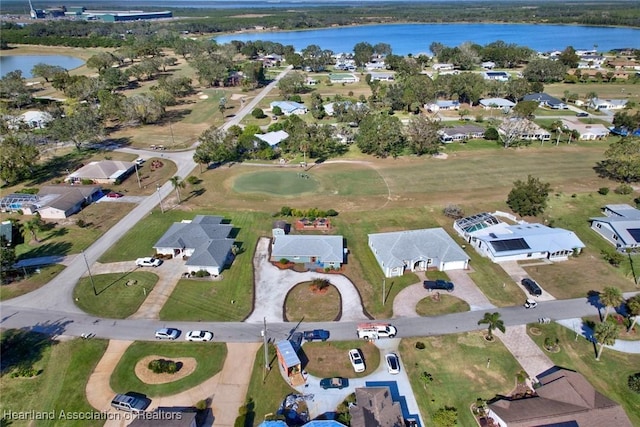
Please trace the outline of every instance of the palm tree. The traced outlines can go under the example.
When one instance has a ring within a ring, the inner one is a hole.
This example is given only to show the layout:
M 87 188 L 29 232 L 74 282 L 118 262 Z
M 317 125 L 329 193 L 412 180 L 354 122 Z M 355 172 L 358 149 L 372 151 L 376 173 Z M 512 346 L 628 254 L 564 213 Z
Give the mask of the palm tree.
M 602 322 L 595 326 L 594 335 L 599 346 L 598 352 L 597 353 L 596 360 L 599 361 L 602 352 L 605 345 L 613 345 L 619 334 L 619 329 L 617 325 L 613 323 L 609 322 Z
M 562 133 L 563 127 L 563 122 L 559 120 L 555 120 L 551 125 L 551 129 L 557 133 L 557 138 L 556 145 L 559 145 L 559 140 Z M 543 142 L 544 141 L 541 141 L 541 146 Z
M 640 294 L 632 297 L 627 300 L 626 304 L 629 315 L 633 317 L 633 321 L 628 329 L 629 333 L 634 327 L 640 314 Z
M 169 180 L 173 186 L 177 193 L 178 200 L 178 204 L 182 203 L 181 202 L 180 193 L 179 189 L 185 187 L 185 184 L 183 180 L 178 176 L 174 176 Z
M 39 240 L 36 233 L 38 231 L 42 231 L 44 224 L 42 220 L 38 214 L 36 216 L 23 224 L 23 230 L 27 233 L 31 233 L 32 239 L 39 244 Z
M 586 98 L 589 102 L 587 105 L 588 107 L 594 102 L 592 101 L 598 98 L 598 94 L 596 92 L 592 91 L 591 91 L 586 94 Z M 594 110 L 595 109 L 595 105 L 593 105 Z
M 600 302 L 605 305 L 605 315 L 603 321 L 606 320 L 609 313 L 610 308 L 615 308 L 621 305 L 624 300 L 621 292 L 619 288 L 613 287 L 605 287 L 603 291 L 599 296 Z
M 488 329 L 487 327 L 488 332 L 487 339 L 489 340 L 493 340 L 493 330 L 497 329 L 504 333 L 505 329 L 504 323 L 502 319 L 500 319 L 501 313 L 495 312 L 493 313 L 485 313 L 483 319 L 478 321 L 478 325 L 483 324 L 488 324 Z

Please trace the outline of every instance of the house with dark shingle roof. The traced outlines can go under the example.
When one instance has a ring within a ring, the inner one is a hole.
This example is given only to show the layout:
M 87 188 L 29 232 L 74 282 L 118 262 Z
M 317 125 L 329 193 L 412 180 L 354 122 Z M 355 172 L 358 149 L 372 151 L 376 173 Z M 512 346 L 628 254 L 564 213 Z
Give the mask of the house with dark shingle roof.
M 433 268 L 443 271 L 468 268 L 469 258 L 464 251 L 446 232 L 443 228 L 426 229 L 372 234 L 368 234 L 368 244 L 383 272 L 386 277 L 394 277 L 401 276 L 407 271 L 424 271 Z
M 555 371 L 538 377 L 541 385 L 536 391 L 535 396 L 517 399 L 502 398 L 489 404 L 489 416 L 501 427 L 567 426 L 582 427 L 601 427 L 605 426 L 626 427 L 632 427 L 631 422 L 623 409 L 620 405 L 596 391 L 582 375 L 576 372 L 560 368 Z
M 404 427 L 404 420 L 402 414 L 402 410 L 399 402 L 394 402 L 389 387 L 363 387 L 355 389 L 356 405 L 350 406 L 349 411 L 351 418 L 350 423 L 351 427 Z
M 531 93 L 533 94 L 528 94 L 523 97 L 521 101 L 534 101 L 538 102 L 540 106 L 547 107 L 553 109 L 568 109 L 568 105 L 560 100 L 545 93 Z
M 273 237 L 270 261 L 277 262 L 282 259 L 286 259 L 295 263 L 303 263 L 315 265 L 320 268 L 332 268 L 339 269 L 344 261 L 344 254 L 345 252 L 343 236 L 337 235 L 278 235 Z
M 614 204 L 610 205 L 606 205 L 603 210 L 604 217 L 598 217 L 590 218 L 591 224 L 591 228 L 595 231 L 610 243 L 615 246 L 618 251 L 624 251 L 628 249 L 637 250 L 640 246 L 640 210 L 626 204 Z
M 153 247 L 159 255 L 169 255 L 174 258 L 179 257 L 187 258 L 186 266 L 187 272 L 192 273 L 204 270 L 215 276 L 219 275 L 225 266 L 229 265 L 233 259 L 232 248 L 235 240 L 229 237 L 233 228 L 233 224 L 222 224 L 223 217 L 215 216 L 198 215 L 192 220 L 173 224 L 169 229 L 156 243 Z

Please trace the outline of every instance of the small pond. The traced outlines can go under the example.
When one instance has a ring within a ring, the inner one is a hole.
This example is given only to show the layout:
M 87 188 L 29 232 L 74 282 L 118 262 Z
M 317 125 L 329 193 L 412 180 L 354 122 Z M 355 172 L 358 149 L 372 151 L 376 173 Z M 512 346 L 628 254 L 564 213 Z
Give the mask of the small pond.
M 82 66 L 85 62 L 81 59 L 76 57 L 59 55 L 4 55 L 0 57 L 0 77 L 4 77 L 8 73 L 17 70 L 22 70 L 22 76 L 26 78 L 32 78 L 31 71 L 34 65 L 41 63 L 62 67 L 69 70 Z

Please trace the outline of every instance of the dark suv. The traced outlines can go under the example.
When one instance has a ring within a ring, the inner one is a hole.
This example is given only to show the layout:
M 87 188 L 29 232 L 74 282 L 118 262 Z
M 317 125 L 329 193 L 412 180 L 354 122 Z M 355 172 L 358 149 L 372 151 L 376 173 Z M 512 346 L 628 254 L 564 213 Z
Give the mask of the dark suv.
M 445 290 L 451 293 L 454 289 L 454 285 L 452 282 L 440 279 L 434 281 L 430 280 L 426 280 L 423 284 L 425 289 L 430 290 Z
M 535 296 L 541 296 L 542 294 L 542 290 L 538 284 L 533 280 L 529 278 L 523 278 L 521 282 L 522 285 L 529 291 L 530 295 Z

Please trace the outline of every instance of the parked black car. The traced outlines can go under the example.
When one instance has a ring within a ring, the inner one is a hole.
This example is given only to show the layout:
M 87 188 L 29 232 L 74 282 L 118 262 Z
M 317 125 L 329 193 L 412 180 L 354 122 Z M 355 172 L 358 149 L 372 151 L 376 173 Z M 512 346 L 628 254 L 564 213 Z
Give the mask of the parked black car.
M 454 289 L 454 285 L 452 282 L 440 279 L 434 281 L 428 280 L 424 281 L 423 285 L 425 289 L 430 290 L 445 290 L 451 293 Z
M 529 291 L 530 295 L 535 296 L 541 296 L 542 294 L 542 290 L 538 284 L 533 280 L 529 278 L 523 278 L 521 282 L 522 285 Z

